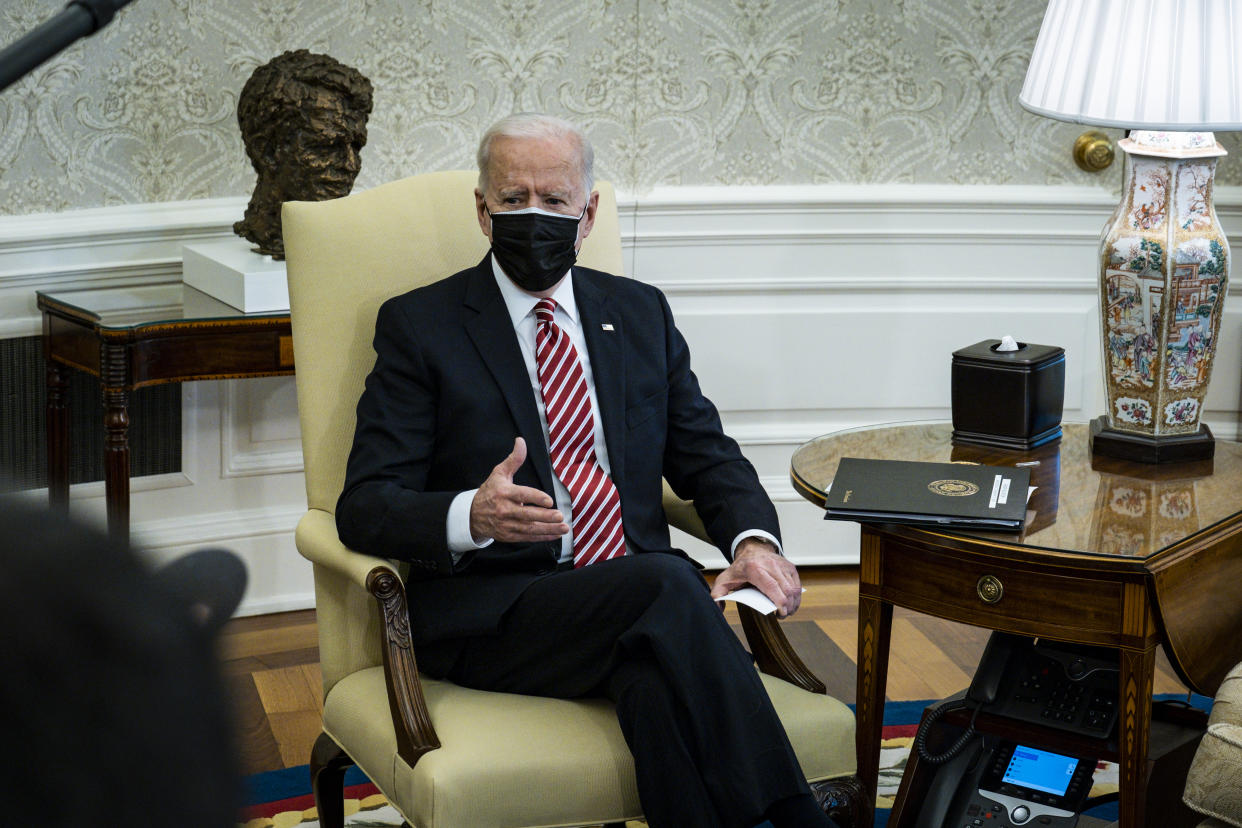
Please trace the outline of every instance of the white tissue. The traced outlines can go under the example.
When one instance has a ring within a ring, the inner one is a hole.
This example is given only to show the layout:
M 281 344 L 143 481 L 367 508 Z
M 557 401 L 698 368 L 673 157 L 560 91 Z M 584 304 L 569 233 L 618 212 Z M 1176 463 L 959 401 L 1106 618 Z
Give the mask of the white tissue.
M 1004 335 L 1001 340 L 1000 344 L 996 347 L 996 351 L 1001 352 L 1007 352 L 1019 350 L 1016 340 L 1010 335 Z

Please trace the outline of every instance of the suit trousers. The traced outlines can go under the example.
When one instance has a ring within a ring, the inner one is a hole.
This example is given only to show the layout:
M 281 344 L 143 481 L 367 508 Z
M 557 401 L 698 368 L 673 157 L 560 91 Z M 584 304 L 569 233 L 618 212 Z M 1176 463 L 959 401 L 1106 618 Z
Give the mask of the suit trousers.
M 431 675 L 445 677 L 460 685 L 487 690 L 567 698 L 605 695 L 615 703 L 618 719 L 635 761 L 638 792 L 650 828 L 752 828 L 775 801 L 810 792 L 797 759 L 747 652 L 742 647 L 693 564 L 674 554 L 641 553 L 546 576 L 533 582 L 504 617 L 499 634 L 439 642 L 419 647 L 419 665 Z M 573 778 L 555 783 L 573 785 Z

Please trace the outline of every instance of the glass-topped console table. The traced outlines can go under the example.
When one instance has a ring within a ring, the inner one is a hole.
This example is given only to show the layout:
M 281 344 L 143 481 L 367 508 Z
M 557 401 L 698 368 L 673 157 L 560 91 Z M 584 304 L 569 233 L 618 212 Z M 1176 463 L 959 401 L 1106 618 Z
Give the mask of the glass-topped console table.
M 288 375 L 294 371 L 290 318 L 288 311 L 247 314 L 181 283 L 163 285 L 71 291 L 38 291 L 37 304 L 43 315 L 43 339 L 47 381 L 46 417 L 49 500 L 53 506 L 68 506 L 70 443 L 66 368 L 81 370 L 100 378 L 103 402 L 105 484 L 109 535 L 127 541 L 129 533 L 129 392 L 145 386 L 199 380 Z

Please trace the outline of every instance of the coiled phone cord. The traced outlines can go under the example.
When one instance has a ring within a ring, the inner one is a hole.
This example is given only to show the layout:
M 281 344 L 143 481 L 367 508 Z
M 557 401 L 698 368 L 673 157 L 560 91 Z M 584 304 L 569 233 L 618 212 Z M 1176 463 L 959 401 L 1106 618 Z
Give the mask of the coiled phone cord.
M 916 733 L 914 744 L 921 760 L 931 764 L 941 764 L 957 756 L 976 734 L 975 722 L 982 705 L 977 705 L 974 709 L 968 726 L 958 739 L 943 752 L 938 754 L 932 754 L 927 747 L 926 742 L 932 726 L 938 719 L 951 710 L 963 709 L 968 706 L 963 703 L 958 705 L 943 704 L 933 709 L 922 722 Z

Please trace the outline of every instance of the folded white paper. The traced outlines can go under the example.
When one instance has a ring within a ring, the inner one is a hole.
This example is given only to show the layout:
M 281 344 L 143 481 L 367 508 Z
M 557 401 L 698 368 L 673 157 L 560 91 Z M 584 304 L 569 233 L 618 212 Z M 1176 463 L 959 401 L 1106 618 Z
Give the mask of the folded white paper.
M 718 600 L 733 601 L 747 605 L 764 615 L 770 614 L 776 611 L 776 606 L 773 601 L 756 588 L 750 587 L 745 587 L 727 594 Z M 805 587 L 801 592 L 806 592 Z

